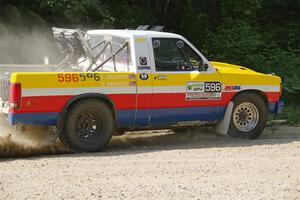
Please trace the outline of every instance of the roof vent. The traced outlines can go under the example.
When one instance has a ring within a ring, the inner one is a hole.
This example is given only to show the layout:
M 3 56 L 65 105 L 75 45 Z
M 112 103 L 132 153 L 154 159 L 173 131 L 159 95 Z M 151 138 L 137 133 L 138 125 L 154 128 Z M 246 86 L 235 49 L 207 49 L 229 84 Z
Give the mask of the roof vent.
M 151 28 L 150 25 L 140 25 L 135 29 L 138 30 L 149 30 Z
M 155 26 L 145 25 L 140 25 L 135 29 L 138 30 L 146 30 L 157 31 L 162 32 L 164 28 L 164 26 L 154 25 Z
M 164 28 L 164 26 L 152 26 L 151 30 L 153 31 L 157 31 L 162 32 Z

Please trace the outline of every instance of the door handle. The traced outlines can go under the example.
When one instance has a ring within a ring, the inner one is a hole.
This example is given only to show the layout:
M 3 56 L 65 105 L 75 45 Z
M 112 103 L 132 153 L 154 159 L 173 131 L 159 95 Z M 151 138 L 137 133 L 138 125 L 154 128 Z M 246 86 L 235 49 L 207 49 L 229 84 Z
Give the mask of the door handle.
M 165 75 L 160 75 L 156 77 L 158 78 L 156 79 L 161 80 L 165 80 L 169 77 Z

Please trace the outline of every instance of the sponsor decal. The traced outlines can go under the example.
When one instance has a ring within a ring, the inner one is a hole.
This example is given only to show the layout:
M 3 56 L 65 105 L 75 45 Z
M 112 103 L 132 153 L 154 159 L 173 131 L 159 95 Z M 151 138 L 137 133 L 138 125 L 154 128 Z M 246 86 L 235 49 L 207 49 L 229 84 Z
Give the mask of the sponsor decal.
M 141 70 L 150 70 L 152 68 L 149 66 L 138 66 L 138 69 Z
M 186 100 L 214 100 L 221 99 L 221 82 L 187 82 L 186 89 Z
M 241 90 L 241 86 L 224 86 L 224 91 L 234 91 Z
M 204 82 L 188 82 L 187 85 L 187 92 L 203 92 L 204 90 Z
M 135 79 L 137 77 L 133 74 L 130 74 L 129 77 L 129 79 Z
M 148 74 L 144 73 L 141 73 L 140 75 L 140 79 L 143 80 L 147 80 L 148 78 Z
M 136 82 L 135 81 L 131 81 L 130 83 L 129 81 L 129 86 L 136 86 Z
M 184 46 L 184 42 L 182 40 L 178 40 L 176 43 L 176 46 L 179 48 L 183 48 Z
M 103 87 L 123 87 L 132 86 L 131 83 L 132 82 L 105 82 L 100 85 Z
M 159 48 L 160 46 L 160 40 L 154 40 L 153 42 L 153 46 L 154 50 L 155 48 Z
M 147 57 L 139 57 L 140 65 L 147 65 Z
M 118 74 L 107 74 L 103 76 L 106 78 L 104 79 L 110 79 L 114 80 L 119 79 L 128 79 L 128 75 Z
M 141 43 L 145 43 L 146 42 L 146 38 L 138 37 L 136 39 L 135 37 L 135 42 Z

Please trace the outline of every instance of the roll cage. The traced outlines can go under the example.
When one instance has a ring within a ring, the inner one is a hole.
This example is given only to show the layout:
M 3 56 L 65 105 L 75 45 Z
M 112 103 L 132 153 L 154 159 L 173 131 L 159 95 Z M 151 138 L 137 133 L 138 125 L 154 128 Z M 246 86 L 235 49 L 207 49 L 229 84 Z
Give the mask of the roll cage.
M 56 71 L 64 71 L 70 67 L 74 65 L 79 66 L 79 64 L 89 59 L 89 66 L 85 69 L 81 68 L 80 71 L 93 72 L 98 70 L 111 59 L 114 66 L 114 71 L 117 71 L 116 62 L 116 55 L 125 49 L 129 52 L 129 44 L 128 40 L 123 43 L 119 43 L 106 38 L 101 39 L 95 43 L 89 42 L 90 38 L 87 37 L 85 32 L 79 29 L 65 29 L 53 27 L 52 29 L 55 41 L 61 52 L 64 56 L 64 58 L 58 65 Z M 110 52 L 110 56 L 104 59 L 101 63 L 97 63 L 98 58 L 103 55 L 104 52 L 108 50 L 108 48 Z M 112 46 L 113 44 L 119 47 L 114 52 Z M 93 51 L 98 47 L 98 53 L 94 55 Z M 80 61 L 78 60 L 84 58 Z

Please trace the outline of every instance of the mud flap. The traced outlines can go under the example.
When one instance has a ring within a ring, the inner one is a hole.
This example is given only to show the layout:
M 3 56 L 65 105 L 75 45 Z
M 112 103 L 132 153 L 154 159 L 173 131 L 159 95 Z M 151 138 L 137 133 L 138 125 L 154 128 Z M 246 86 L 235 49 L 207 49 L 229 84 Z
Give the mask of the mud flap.
M 228 104 L 223 120 L 222 120 L 219 122 L 218 122 L 214 130 L 217 133 L 223 135 L 227 135 L 228 133 L 228 131 L 230 123 L 233 107 L 233 105 L 234 105 L 232 101 Z

